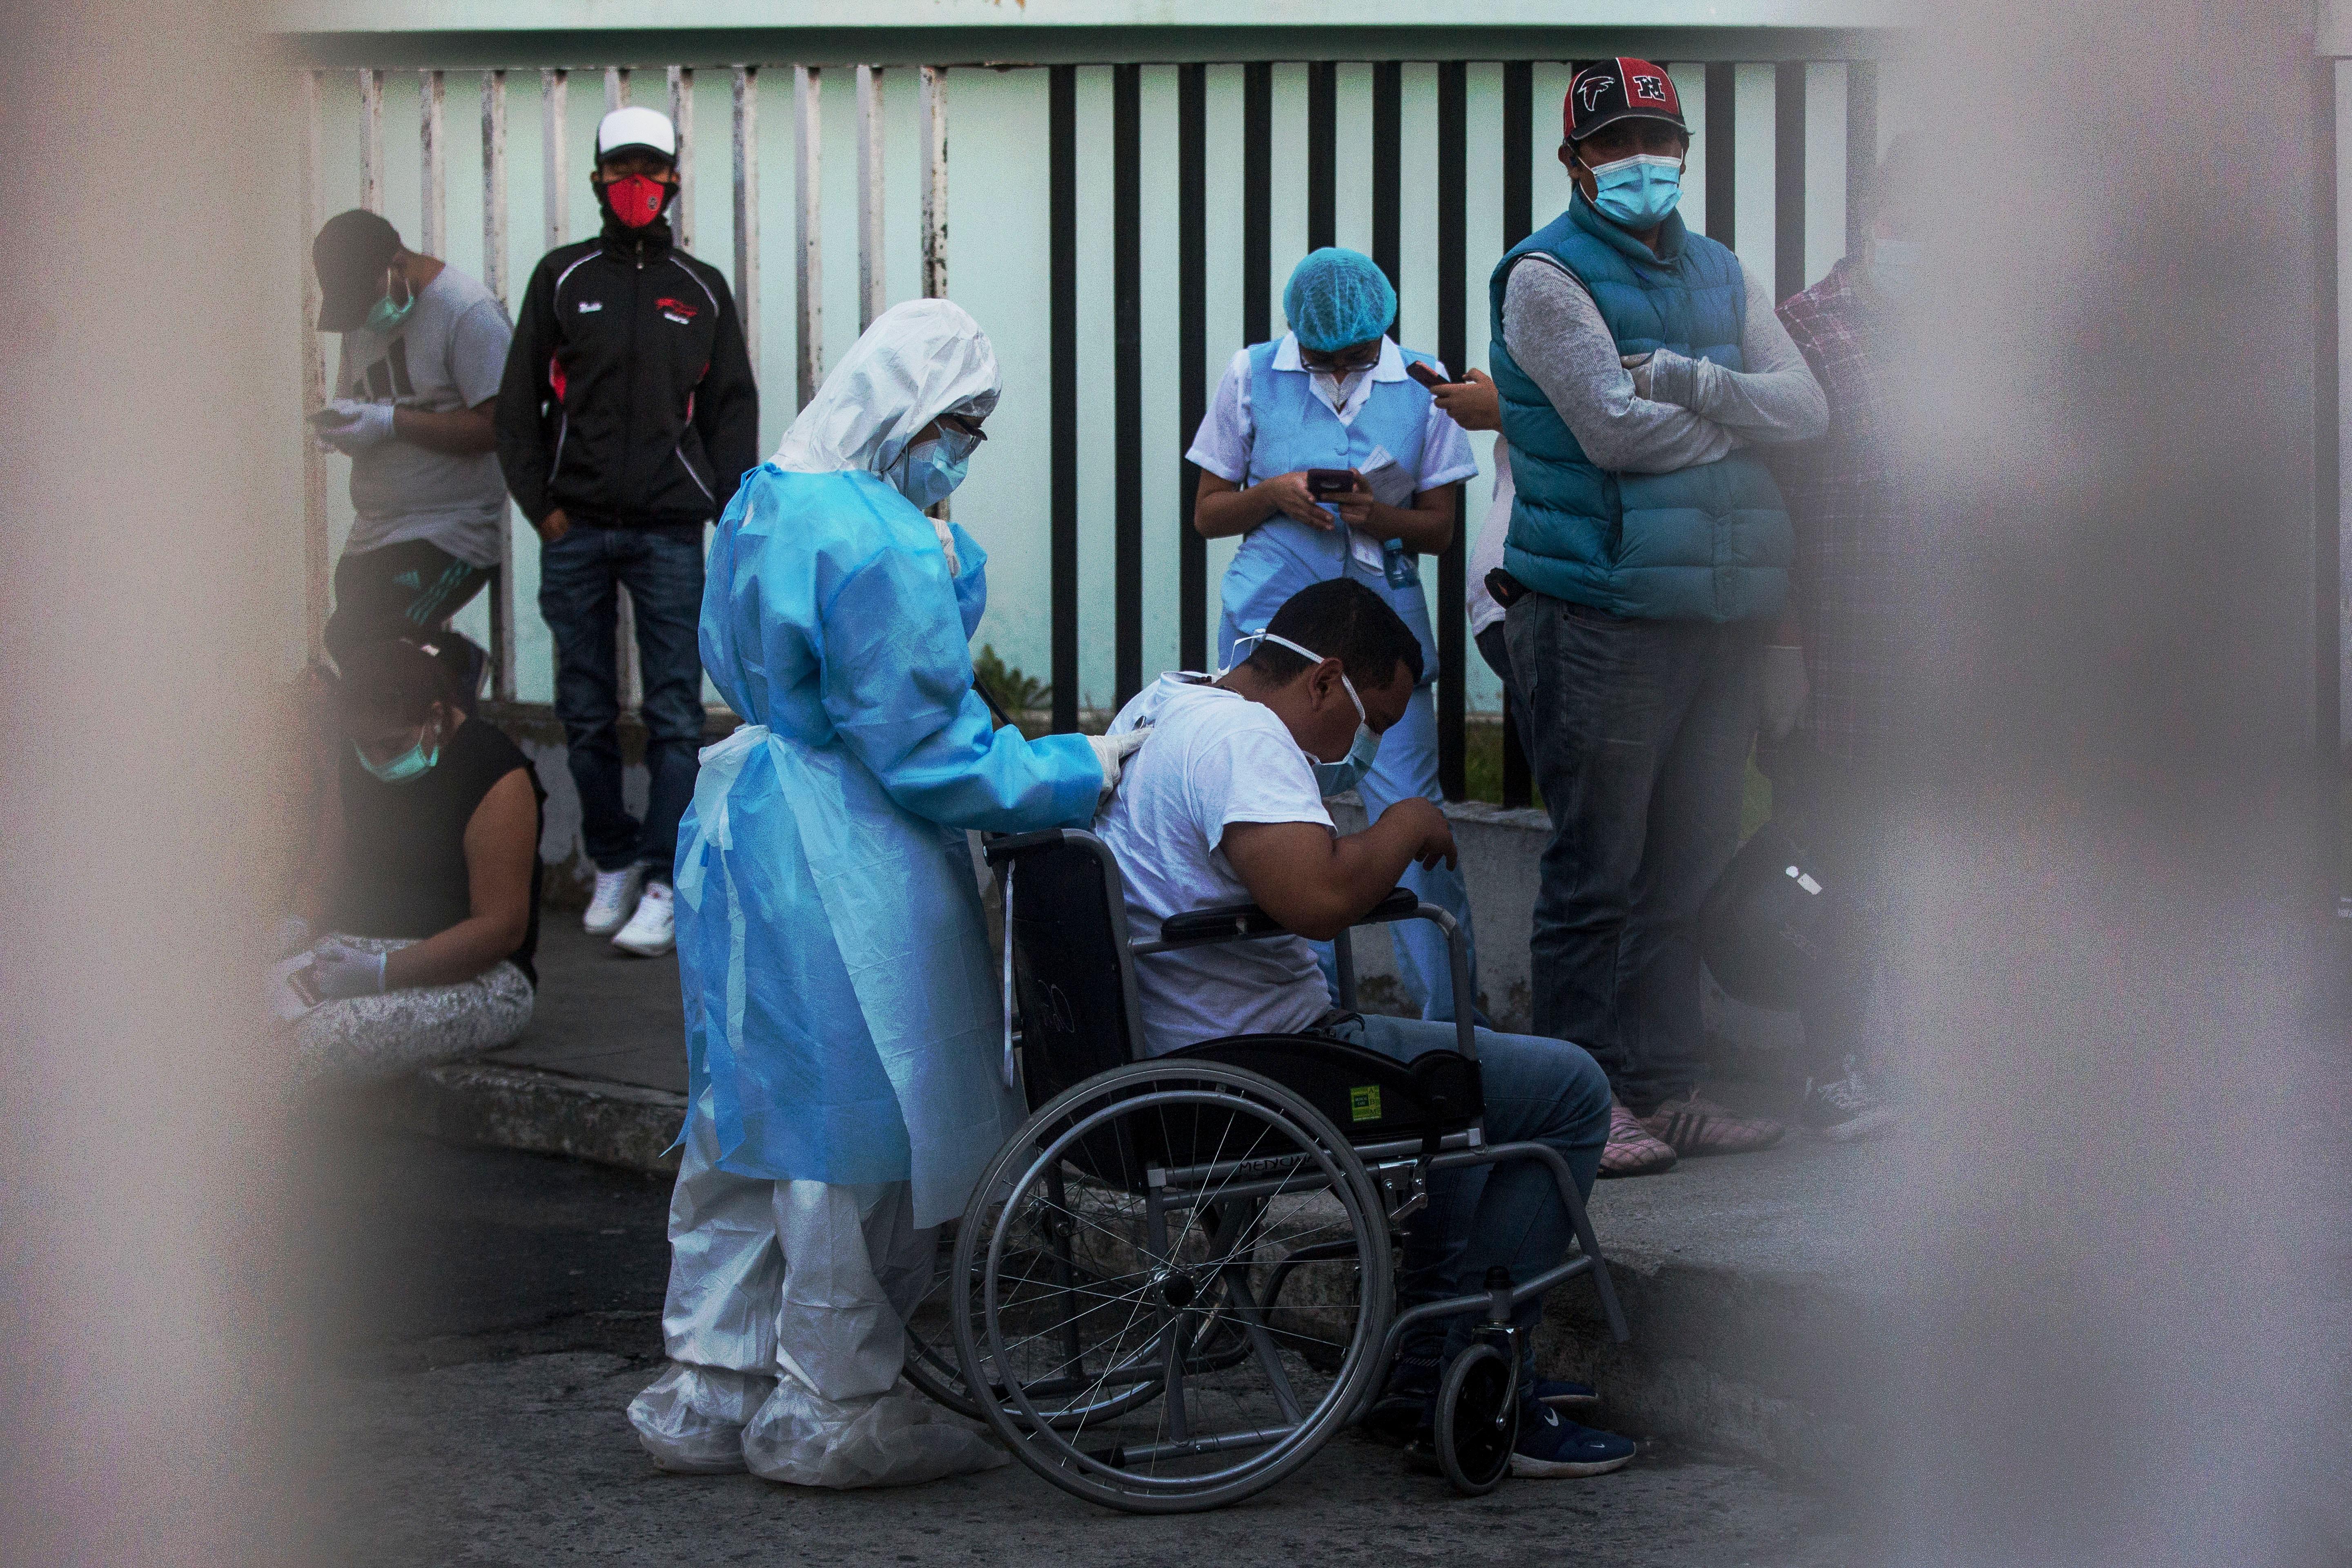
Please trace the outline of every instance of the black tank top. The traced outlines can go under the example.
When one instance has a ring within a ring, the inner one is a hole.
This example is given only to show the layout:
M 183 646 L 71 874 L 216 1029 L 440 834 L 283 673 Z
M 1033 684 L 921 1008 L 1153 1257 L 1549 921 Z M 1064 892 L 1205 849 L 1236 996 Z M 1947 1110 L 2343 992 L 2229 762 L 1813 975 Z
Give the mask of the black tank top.
M 521 945 L 509 957 L 536 986 L 534 959 L 539 925 L 542 868 L 536 850 L 546 795 L 528 757 L 500 731 L 484 720 L 467 720 L 444 744 L 436 765 L 421 778 L 388 785 L 367 772 L 348 742 L 342 748 L 340 784 L 345 826 L 344 878 L 332 913 L 332 927 L 358 936 L 424 939 L 467 920 L 471 911 L 470 889 L 463 841 L 471 816 L 492 787 L 518 767 L 529 775 L 537 805 L 528 928 Z

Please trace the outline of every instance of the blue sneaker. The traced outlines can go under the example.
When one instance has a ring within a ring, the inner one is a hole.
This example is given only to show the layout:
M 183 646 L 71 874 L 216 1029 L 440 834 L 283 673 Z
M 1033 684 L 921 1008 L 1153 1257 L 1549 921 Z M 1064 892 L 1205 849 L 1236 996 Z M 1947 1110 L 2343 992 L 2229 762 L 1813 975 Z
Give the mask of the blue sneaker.
M 1568 1479 L 1598 1476 L 1623 1468 L 1635 1457 L 1636 1444 L 1622 1436 L 1586 1427 L 1567 1420 L 1549 1405 L 1529 1401 L 1522 1405 L 1517 1441 L 1511 1458 L 1511 1474 L 1519 1478 Z
M 1590 1385 L 1571 1381 L 1539 1379 L 1534 1383 L 1531 1397 L 1535 1403 L 1558 1410 L 1582 1409 L 1597 1406 L 1601 1402 L 1597 1392 Z

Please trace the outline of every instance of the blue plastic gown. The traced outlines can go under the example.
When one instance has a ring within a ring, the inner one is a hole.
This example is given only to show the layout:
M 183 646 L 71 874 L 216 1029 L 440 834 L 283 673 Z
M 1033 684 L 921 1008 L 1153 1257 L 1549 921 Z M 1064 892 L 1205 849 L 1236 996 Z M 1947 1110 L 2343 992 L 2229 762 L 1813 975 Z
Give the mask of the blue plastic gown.
M 719 526 L 709 559 L 699 638 L 703 665 L 746 728 L 707 752 L 677 858 L 677 934 L 692 1097 L 711 1089 L 721 1169 L 749 1176 L 852 1184 L 910 1180 L 918 1227 L 960 1215 L 981 1168 L 1018 1126 L 1025 1108 L 1000 1079 L 1000 998 L 964 830 L 1029 831 L 1090 821 L 1102 771 L 1083 735 L 1025 741 L 1016 729 L 995 730 L 973 683 L 967 642 L 985 606 L 984 552 L 959 528 L 952 535 L 961 572 L 953 577 L 930 521 L 872 472 L 790 473 L 769 464 L 746 480 Z

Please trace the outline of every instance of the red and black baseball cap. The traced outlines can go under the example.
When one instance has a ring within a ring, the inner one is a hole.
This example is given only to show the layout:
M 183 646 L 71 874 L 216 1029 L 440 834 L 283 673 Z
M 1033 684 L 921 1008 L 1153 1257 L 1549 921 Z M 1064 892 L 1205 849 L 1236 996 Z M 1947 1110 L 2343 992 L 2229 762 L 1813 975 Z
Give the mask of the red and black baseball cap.
M 1606 126 L 1625 119 L 1660 120 L 1688 133 L 1676 87 L 1665 68 L 1644 59 L 1618 57 L 1588 63 L 1575 74 L 1563 104 L 1564 134 L 1570 142 L 1578 142 Z
M 403 247 L 397 229 L 376 213 L 354 208 L 329 219 L 313 240 L 313 261 L 320 285 L 321 303 L 317 327 L 321 331 L 349 332 L 363 325 L 369 308 L 384 294 L 386 269 Z

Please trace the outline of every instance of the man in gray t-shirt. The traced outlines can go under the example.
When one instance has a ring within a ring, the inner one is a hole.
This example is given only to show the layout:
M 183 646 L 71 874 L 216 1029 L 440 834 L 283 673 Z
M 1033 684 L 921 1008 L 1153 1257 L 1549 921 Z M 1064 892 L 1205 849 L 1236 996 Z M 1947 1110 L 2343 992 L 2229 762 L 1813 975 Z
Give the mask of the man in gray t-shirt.
M 506 310 L 480 283 L 439 260 L 405 250 L 392 225 L 373 213 L 354 209 L 329 221 L 313 246 L 322 292 L 320 329 L 343 334 L 333 399 L 319 417 L 321 441 L 352 458 L 350 493 L 357 518 L 335 573 L 335 612 L 326 636 L 334 652 L 401 631 L 436 632 L 487 583 L 499 563 L 508 498 L 494 450 L 492 414 L 512 331 Z

